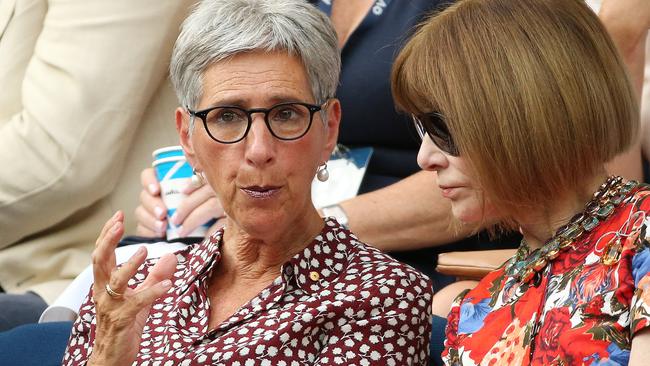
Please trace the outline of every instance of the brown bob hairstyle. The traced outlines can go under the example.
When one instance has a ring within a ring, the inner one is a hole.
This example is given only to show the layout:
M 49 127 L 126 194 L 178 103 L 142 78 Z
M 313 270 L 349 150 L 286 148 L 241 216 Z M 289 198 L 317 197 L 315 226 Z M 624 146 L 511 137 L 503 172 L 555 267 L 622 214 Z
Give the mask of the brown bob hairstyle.
M 603 163 L 627 149 L 638 129 L 638 105 L 623 64 L 612 41 L 597 17 L 582 0 L 461 0 L 423 23 L 398 55 L 392 70 L 392 90 L 398 109 L 415 115 L 436 111 L 442 114 L 463 158 L 467 161 L 485 195 L 506 220 L 532 207 L 542 208 L 559 193 L 584 188 L 585 179 L 603 170 Z

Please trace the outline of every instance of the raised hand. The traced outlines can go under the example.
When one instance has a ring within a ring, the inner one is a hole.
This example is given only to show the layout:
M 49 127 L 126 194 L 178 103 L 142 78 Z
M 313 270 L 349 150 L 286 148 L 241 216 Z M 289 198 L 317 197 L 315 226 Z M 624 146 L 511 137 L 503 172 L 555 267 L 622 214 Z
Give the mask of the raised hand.
M 154 302 L 168 291 L 172 285 L 171 279 L 178 263 L 174 254 L 167 254 L 159 259 L 143 282 L 133 289 L 127 286 L 128 281 L 135 275 L 138 269 L 145 261 L 147 254 L 146 247 L 142 247 L 125 263 L 117 269 L 114 251 L 124 231 L 124 214 L 118 211 L 104 226 L 98 239 L 92 257 L 94 280 L 92 291 L 96 314 L 96 325 L 95 340 L 89 365 L 131 365 L 137 355 L 145 323 Z

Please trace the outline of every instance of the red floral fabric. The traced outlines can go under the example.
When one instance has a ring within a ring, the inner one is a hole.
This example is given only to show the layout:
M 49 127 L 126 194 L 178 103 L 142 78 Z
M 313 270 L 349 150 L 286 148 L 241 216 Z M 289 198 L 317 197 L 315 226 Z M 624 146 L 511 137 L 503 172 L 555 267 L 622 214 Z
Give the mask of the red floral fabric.
M 627 196 L 610 217 L 582 237 L 544 269 L 539 283 L 521 284 L 514 278 L 517 259 L 527 257 L 526 248 L 520 248 L 518 255 L 510 259 L 499 269 L 489 274 L 473 289 L 458 297 L 449 315 L 443 360 L 448 365 L 628 365 L 632 337 L 638 331 L 648 327 L 650 319 L 650 247 L 647 229 L 650 222 L 650 189 L 643 185 Z M 620 260 L 610 265 L 603 264 L 602 257 L 614 239 L 623 243 Z
M 432 292 L 428 279 L 415 270 L 360 242 L 333 219 L 327 219 L 323 230 L 307 248 L 283 265 L 280 276 L 271 284 L 215 329 L 208 329 L 209 303 L 206 284 L 211 272 L 220 262 L 221 231 L 201 243 L 177 252 L 179 262 L 172 290 L 154 304 L 140 341 L 140 350 L 134 365 L 302 365 L 427 365 L 431 315 L 430 311 Z M 90 295 L 80 309 L 63 361 L 63 365 L 84 365 L 91 354 L 95 332 L 95 310 Z M 156 260 L 147 260 L 128 285 L 134 287 L 143 281 Z

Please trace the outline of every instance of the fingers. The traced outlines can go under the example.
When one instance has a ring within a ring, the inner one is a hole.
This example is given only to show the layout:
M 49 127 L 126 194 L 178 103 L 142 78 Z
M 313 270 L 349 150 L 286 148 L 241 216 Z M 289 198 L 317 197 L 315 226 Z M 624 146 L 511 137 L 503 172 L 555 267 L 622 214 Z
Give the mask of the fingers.
M 97 333 L 104 332 L 104 337 L 114 337 L 116 333 L 132 330 L 135 336 L 141 335 L 142 331 L 141 327 L 149 314 L 152 304 L 172 287 L 171 279 L 175 272 L 177 261 L 176 256 L 172 254 L 167 255 L 159 259 L 158 263 L 152 267 L 144 281 L 134 289 L 128 288 L 129 279 L 134 278 L 147 257 L 147 251 L 145 246 L 141 246 L 130 259 L 112 273 L 109 281 L 110 289 L 117 294 L 110 294 L 106 288 L 96 282 L 93 286 L 93 299 L 95 303 L 97 315 Z
M 167 209 L 160 195 L 152 195 L 148 190 L 144 189 L 140 192 L 140 206 L 146 211 L 148 215 L 155 219 L 160 220 L 165 220 L 167 213 Z
M 171 253 L 168 253 L 159 258 L 157 262 L 149 272 L 147 277 L 135 290 L 138 295 L 142 293 L 145 298 L 148 298 L 149 289 L 161 285 L 161 283 L 172 278 L 176 270 L 177 263 L 177 259 L 175 255 Z M 157 290 L 153 289 L 153 294 L 158 294 Z M 160 293 L 154 300 L 160 296 Z
M 111 272 L 116 266 L 114 251 L 124 232 L 124 223 L 123 225 L 124 216 L 122 212 L 118 211 L 105 224 L 96 242 L 96 247 L 92 254 L 93 271 L 95 283 L 102 287 L 106 284 L 110 277 Z
M 155 172 L 153 168 L 145 168 L 141 173 L 141 182 L 143 189 L 147 190 L 151 195 L 160 195 L 160 186 L 158 181 L 155 175 Z
M 195 191 L 205 186 L 205 185 L 200 182 L 196 183 L 193 179 L 190 179 L 188 185 L 183 189 L 182 193 L 186 195 L 190 195 Z
M 171 279 L 176 271 L 177 259 L 174 254 L 169 253 L 160 258 L 156 264 L 152 267 L 144 281 L 138 285 L 135 289 L 128 289 L 128 281 L 136 276 L 138 270 L 146 260 L 147 256 L 147 251 L 145 246 L 140 246 L 128 261 L 118 268 L 113 270 L 108 281 L 110 287 L 113 291 L 122 295 L 118 297 L 112 297 L 106 292 L 105 285 L 97 282 L 93 285 L 95 301 L 102 303 L 105 309 L 122 303 L 123 308 L 126 312 L 130 307 L 135 312 L 141 310 L 141 307 L 149 305 L 168 290 L 171 286 Z M 125 301 L 131 305 L 123 305 Z
M 180 234 L 182 236 L 186 235 L 209 220 L 222 217 L 224 215 L 223 210 L 212 188 L 208 185 L 203 186 L 194 190 L 182 200 L 170 221 L 176 225 L 183 225 Z
M 167 226 L 166 218 L 167 214 L 167 209 L 160 195 L 160 187 L 153 169 L 149 168 L 142 171 L 141 176 L 141 181 L 143 188 L 140 194 L 140 205 L 135 209 L 135 214 L 138 224 L 138 228 L 137 235 L 153 237 L 163 237 Z
M 109 282 L 111 289 L 119 293 L 125 293 L 129 279 L 135 276 L 139 267 L 143 264 L 147 256 L 147 251 L 145 246 L 140 246 L 127 262 L 123 263 L 120 267 L 112 271 Z
M 137 235 L 148 237 L 164 237 L 167 226 L 167 222 L 166 215 L 159 219 L 157 216 L 142 205 L 140 205 L 134 211 L 137 222 Z
M 180 225 L 179 224 L 184 222 L 185 218 L 195 209 L 203 204 L 207 201 L 215 197 L 214 193 L 210 186 L 205 185 L 189 193 L 182 201 L 178 206 L 176 211 L 170 220 L 176 225 Z M 220 210 L 220 205 L 218 207 Z
M 179 205 L 170 220 L 175 225 L 179 227 L 179 236 L 186 236 L 200 226 L 215 218 L 220 218 L 224 216 L 223 210 L 212 188 L 208 185 L 197 186 L 189 183 L 183 192 L 186 196 Z M 138 222 L 136 234 L 141 236 L 154 237 L 164 237 L 166 229 L 169 224 L 166 219 L 167 210 L 160 196 L 160 187 L 156 179 L 154 169 L 145 169 L 141 174 L 143 189 L 140 194 L 140 205 L 136 208 L 135 213 Z
M 112 217 L 107 221 L 100 232 L 100 234 L 95 244 L 96 248 L 98 246 L 101 241 L 106 235 L 109 230 L 112 229 L 114 224 L 119 221 L 123 221 L 123 214 L 122 212 L 118 210 L 118 211 L 114 213 Z
M 172 282 L 169 278 L 155 284 L 139 291 L 137 293 L 133 298 L 136 306 L 135 310 L 141 309 L 145 307 L 151 306 L 155 301 L 169 291 L 172 286 Z
M 136 235 L 139 236 L 147 238 L 161 238 L 161 239 L 165 237 L 165 234 L 161 234 L 157 232 L 153 231 L 148 228 L 138 224 L 136 228 Z
M 183 222 L 179 235 L 186 236 L 198 227 L 215 218 L 223 218 L 224 213 L 223 212 L 216 197 L 213 197 L 195 209 L 187 216 Z

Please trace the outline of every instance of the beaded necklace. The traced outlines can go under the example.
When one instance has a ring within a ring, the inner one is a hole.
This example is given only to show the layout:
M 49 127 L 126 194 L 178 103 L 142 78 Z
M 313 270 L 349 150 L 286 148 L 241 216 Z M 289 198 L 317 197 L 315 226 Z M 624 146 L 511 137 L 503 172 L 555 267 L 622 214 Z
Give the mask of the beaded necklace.
M 508 275 L 513 276 L 521 283 L 527 283 L 541 271 L 563 251 L 571 247 L 574 242 L 597 227 L 601 221 L 606 220 L 614 211 L 617 205 L 621 203 L 625 198 L 639 183 L 635 181 L 629 181 L 623 184 L 623 179 L 618 176 L 611 176 L 604 182 L 594 194 L 592 199 L 586 204 L 584 210 L 576 215 L 565 225 L 559 228 L 553 236 L 545 242 L 542 247 L 531 252 L 527 243 L 523 240 L 515 258 L 515 262 L 507 270 Z M 619 261 L 622 248 L 621 238 L 618 236 L 608 243 L 601 260 L 604 265 L 611 265 Z

